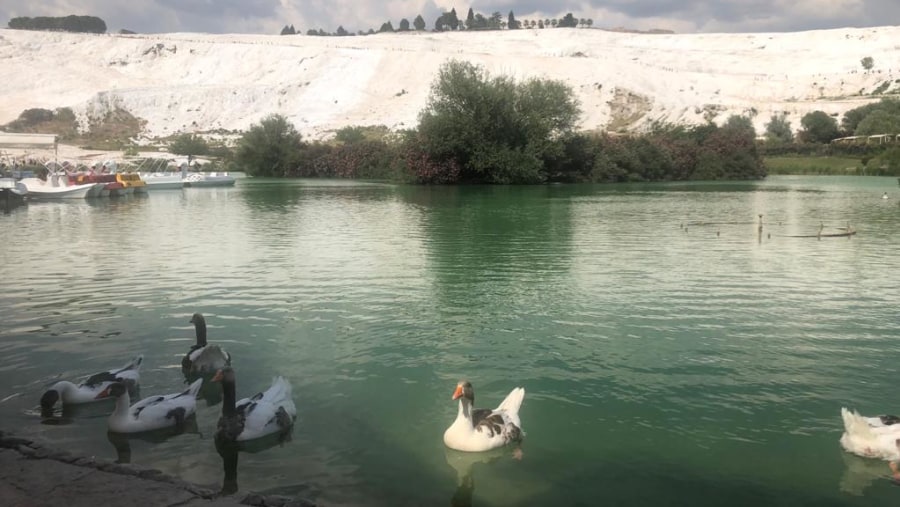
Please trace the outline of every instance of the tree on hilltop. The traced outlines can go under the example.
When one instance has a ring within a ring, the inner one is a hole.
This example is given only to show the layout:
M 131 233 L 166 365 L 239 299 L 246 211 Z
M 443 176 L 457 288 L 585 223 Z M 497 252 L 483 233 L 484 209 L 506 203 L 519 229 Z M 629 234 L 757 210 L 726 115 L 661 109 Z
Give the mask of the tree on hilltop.
M 424 30 L 426 25 L 424 20 L 421 15 L 416 15 L 418 16 L 414 19 L 413 24 L 414 28 L 418 31 L 420 31 Z
M 519 28 L 519 24 L 517 20 L 515 18 L 513 11 L 511 10 L 508 15 L 507 27 L 511 30 L 513 29 L 517 29 Z

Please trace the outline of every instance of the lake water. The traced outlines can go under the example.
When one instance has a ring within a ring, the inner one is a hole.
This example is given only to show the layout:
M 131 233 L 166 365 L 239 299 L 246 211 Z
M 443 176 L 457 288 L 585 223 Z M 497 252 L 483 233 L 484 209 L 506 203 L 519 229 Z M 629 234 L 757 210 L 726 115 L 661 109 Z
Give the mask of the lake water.
M 841 405 L 869 414 L 900 411 L 900 260 L 900 189 L 895 178 L 772 177 L 763 182 L 572 186 L 428 188 L 331 181 L 240 180 L 234 188 L 161 191 L 145 197 L 79 202 L 31 203 L 0 218 L 0 427 L 76 453 L 116 460 L 117 449 L 106 436 L 107 402 L 41 424 L 37 401 L 48 384 L 124 364 L 136 353 L 145 354 L 141 395 L 175 392 L 184 386 L 179 362 L 195 338 L 189 315 L 199 311 L 207 317 L 210 338 L 233 354 L 239 398 L 266 388 L 275 374 L 290 379 L 299 413 L 292 441 L 238 457 L 239 489 L 304 496 L 325 505 L 816 505 L 893 505 L 900 501 L 900 490 L 888 477 L 887 463 L 848 455 L 840 449 Z M 461 377 L 473 381 L 479 406 L 494 407 L 515 385 L 527 388 L 521 414 L 526 435 L 521 461 L 509 450 L 472 456 L 444 450 L 441 436 L 458 411 L 450 395 Z M 195 430 L 160 441 L 130 440 L 130 460 L 211 487 L 222 486 L 222 462 L 211 441 L 222 404 L 200 401 Z M 841 232 L 848 222 L 859 233 L 853 237 L 790 237 Z

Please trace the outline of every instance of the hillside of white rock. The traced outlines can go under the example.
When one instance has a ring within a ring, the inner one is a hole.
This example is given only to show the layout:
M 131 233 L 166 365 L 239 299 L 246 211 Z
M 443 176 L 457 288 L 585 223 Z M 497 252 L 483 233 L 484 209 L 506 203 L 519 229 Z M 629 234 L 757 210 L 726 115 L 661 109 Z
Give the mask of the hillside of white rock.
M 733 113 L 751 116 L 759 133 L 773 114 L 786 113 L 796 131 L 805 113 L 819 109 L 835 116 L 883 96 L 873 92 L 900 93 L 900 27 L 856 28 L 790 33 L 699 34 L 632 34 L 590 29 L 557 29 L 451 33 L 401 33 L 348 37 L 181 34 L 125 35 L 96 35 L 0 30 L 0 125 L 15 120 L 24 109 L 71 107 L 82 122 L 118 106 L 147 121 L 145 135 L 149 139 L 181 132 L 240 131 L 275 112 L 286 116 L 307 139 L 320 139 L 347 125 L 384 125 L 393 129 L 413 127 L 428 98 L 431 85 L 441 65 L 454 58 L 482 65 L 493 75 L 551 78 L 566 82 L 576 93 L 582 108 L 581 128 L 637 131 L 656 121 L 686 123 L 723 120 Z M 860 63 L 864 57 L 872 57 L 875 66 L 867 73 Z

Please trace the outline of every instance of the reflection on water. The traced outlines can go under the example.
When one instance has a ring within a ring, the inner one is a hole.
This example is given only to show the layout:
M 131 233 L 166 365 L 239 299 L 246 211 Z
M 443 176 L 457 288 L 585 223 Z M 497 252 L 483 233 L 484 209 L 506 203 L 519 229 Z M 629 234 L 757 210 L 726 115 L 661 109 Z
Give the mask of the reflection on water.
M 898 206 L 881 194 L 897 191 L 892 178 L 786 178 L 755 182 L 559 186 L 426 188 L 327 181 L 241 180 L 235 187 L 158 193 L 120 201 L 32 203 L 0 218 L 0 425 L 73 452 L 106 457 L 130 448 L 131 460 L 201 484 L 219 484 L 224 464 L 212 441 L 221 408 L 218 386 L 205 384 L 195 418 L 198 433 L 150 441 L 131 439 L 110 444 L 105 426 L 112 404 L 97 404 L 42 420 L 36 406 L 48 378 L 79 378 L 143 352 L 142 387 L 146 392 L 173 392 L 185 385 L 180 362 L 195 339 L 188 321 L 195 311 L 210 315 L 210 340 L 227 348 L 242 372 L 237 398 L 251 396 L 278 374 L 290 380 L 299 412 L 291 442 L 256 453 L 240 450 L 240 490 L 297 495 L 336 505 L 446 505 L 448 499 L 482 505 L 594 505 L 599 497 L 612 504 L 759 505 L 888 505 L 896 500 L 896 487 L 878 478 L 884 463 L 848 462 L 839 447 L 841 405 L 879 414 L 895 396 L 900 290 L 895 277 Z M 500 400 L 515 385 L 524 385 L 530 394 L 521 414 L 528 431 L 526 460 L 502 459 L 455 469 L 439 437 L 457 413 L 445 390 L 460 378 L 472 378 L 482 400 Z M 860 232 L 852 240 L 792 238 L 849 222 Z M 758 233 L 758 214 L 764 214 L 764 235 Z
M 214 439 L 216 451 L 222 459 L 223 479 L 221 493 L 226 494 L 233 494 L 239 490 L 238 481 L 238 471 L 239 453 L 256 454 L 277 446 L 282 446 L 291 441 L 293 428 L 286 433 L 274 434 L 249 441 L 229 441 L 218 438 Z
M 456 472 L 457 486 L 450 501 L 450 505 L 456 507 L 470 507 L 474 505 L 473 500 L 475 489 L 475 473 L 473 469 L 476 465 L 483 467 L 501 459 L 512 459 L 513 453 L 508 449 L 495 449 L 491 451 L 476 453 L 461 452 L 445 448 L 445 456 L 447 463 Z
M 107 431 L 107 440 L 112 444 L 116 452 L 116 463 L 131 463 L 132 456 L 131 441 L 140 441 L 152 444 L 158 444 L 168 441 L 174 437 L 184 434 L 192 434 L 200 436 L 200 432 L 197 423 L 196 418 L 192 416 L 186 420 L 183 424 L 177 427 L 172 427 L 156 430 L 130 434 Z

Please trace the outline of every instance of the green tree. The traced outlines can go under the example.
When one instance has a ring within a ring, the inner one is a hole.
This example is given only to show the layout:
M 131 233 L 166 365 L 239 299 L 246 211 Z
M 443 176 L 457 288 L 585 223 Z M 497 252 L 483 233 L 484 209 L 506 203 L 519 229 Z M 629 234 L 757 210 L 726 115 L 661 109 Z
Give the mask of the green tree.
M 558 156 L 563 147 L 559 138 L 573 131 L 581 112 L 571 88 L 558 81 L 532 79 L 519 84 L 507 77 L 492 77 L 481 67 L 468 62 L 450 61 L 441 68 L 432 88 L 428 104 L 420 115 L 419 144 L 430 160 L 437 162 L 448 161 L 461 169 L 459 176 L 461 181 L 496 183 L 535 183 L 547 180 L 544 160 Z
M 336 31 L 336 35 L 339 36 L 346 36 L 350 34 L 342 27 L 344 26 L 339 26 Z
M 238 142 L 235 157 L 237 164 L 250 176 L 283 176 L 289 174 L 293 169 L 302 146 L 301 137 L 293 125 L 284 116 L 275 114 L 266 117 L 258 124 L 253 125 L 241 138 Z
M 575 19 L 572 13 L 568 13 L 558 22 L 558 27 L 564 28 L 565 27 L 570 27 L 575 28 L 578 24 L 578 20 Z
M 766 127 L 766 139 L 771 142 L 790 143 L 793 141 L 793 134 L 790 123 L 784 114 L 780 115 L 773 115 Z
M 874 61 L 872 57 L 868 56 L 863 58 L 862 57 L 861 62 L 860 62 L 865 71 L 869 71 L 873 68 L 874 64 Z
M 900 116 L 900 100 L 892 98 L 883 98 L 882 100 L 852 109 L 844 113 L 841 121 L 841 125 L 844 131 L 849 135 L 857 134 L 859 124 L 868 116 L 876 111 L 883 111 L 893 116 Z
M 466 28 L 470 30 L 471 30 L 475 28 L 475 17 L 473 9 L 470 7 L 468 11 L 465 23 Z
M 404 18 L 400 21 L 399 26 L 399 31 L 409 31 L 410 29 L 410 25 L 409 21 L 405 18 Z
M 420 31 L 424 30 L 426 25 L 424 20 L 421 15 L 416 15 L 418 16 L 414 19 L 413 24 L 414 28 L 418 31 Z
M 517 29 L 519 28 L 519 24 L 516 20 L 513 11 L 511 10 L 508 15 L 507 27 L 511 30 L 513 29 Z
M 383 24 L 379 30 L 379 32 L 394 32 L 394 29 L 391 22 L 389 21 L 388 21 Z
M 860 121 L 854 135 L 862 135 L 866 136 L 882 134 L 895 134 L 900 133 L 900 115 L 892 113 L 884 109 L 878 109 L 867 115 L 864 119 Z
M 178 155 L 187 156 L 189 165 L 195 156 L 209 154 L 209 146 L 205 139 L 199 136 L 192 134 L 181 134 L 174 139 L 169 146 L 169 152 Z
M 814 111 L 804 115 L 801 119 L 802 130 L 800 132 L 802 139 L 807 142 L 820 143 L 828 143 L 840 136 L 836 120 L 823 111 Z

